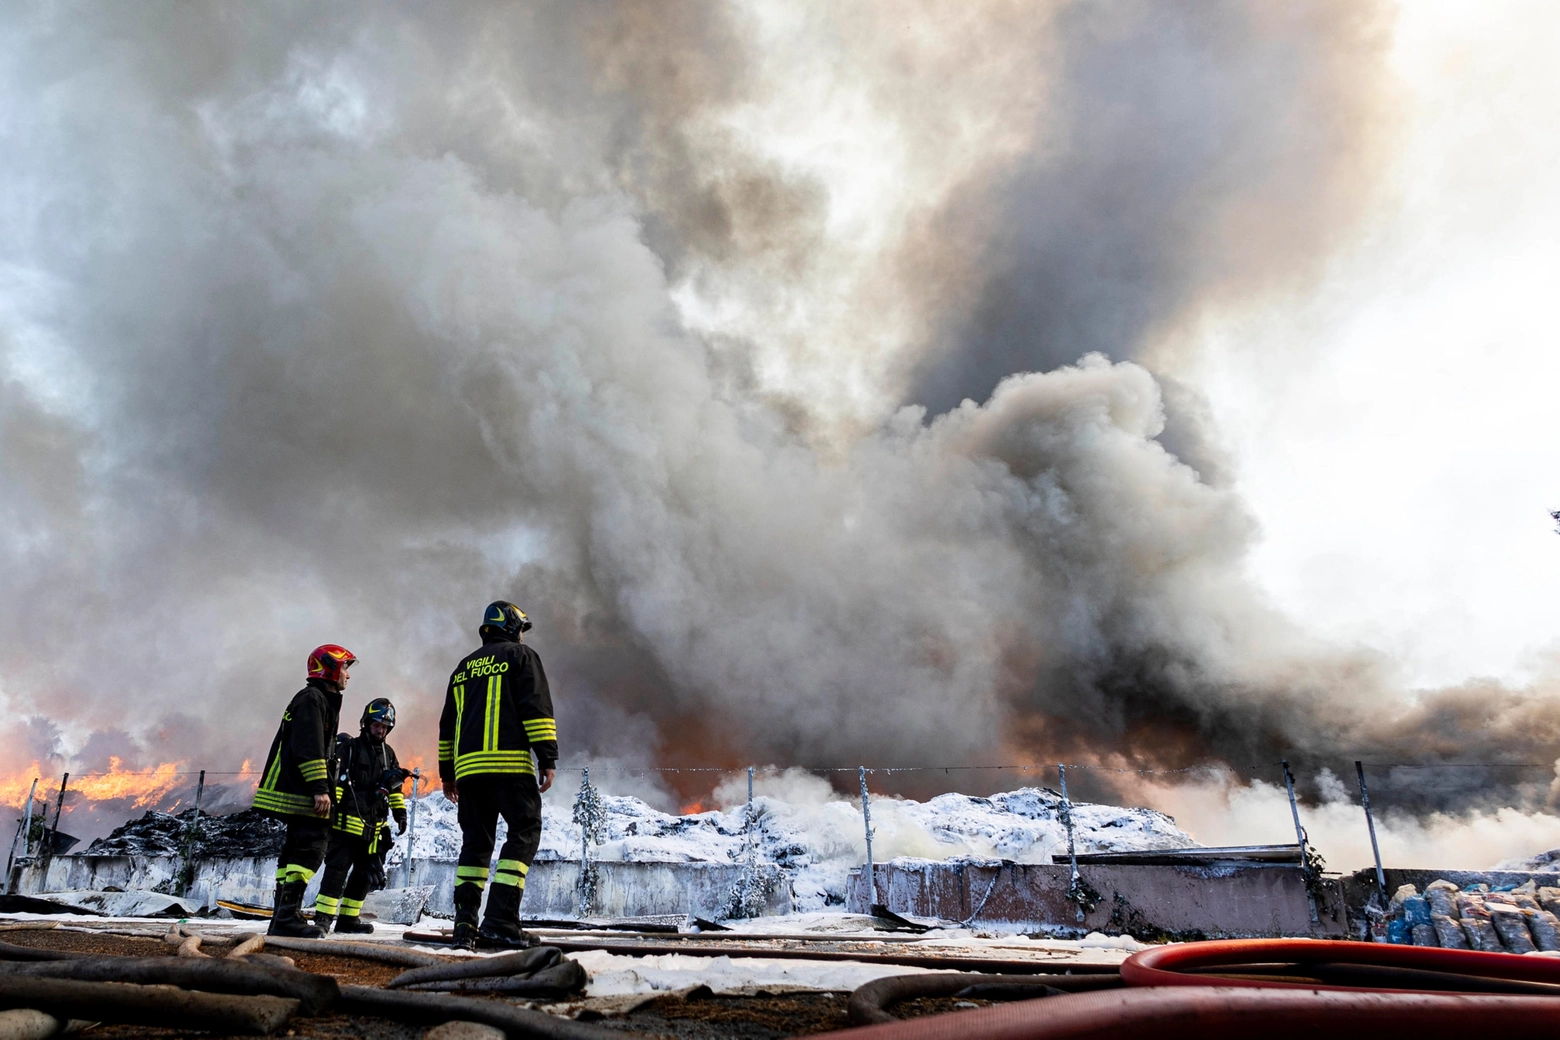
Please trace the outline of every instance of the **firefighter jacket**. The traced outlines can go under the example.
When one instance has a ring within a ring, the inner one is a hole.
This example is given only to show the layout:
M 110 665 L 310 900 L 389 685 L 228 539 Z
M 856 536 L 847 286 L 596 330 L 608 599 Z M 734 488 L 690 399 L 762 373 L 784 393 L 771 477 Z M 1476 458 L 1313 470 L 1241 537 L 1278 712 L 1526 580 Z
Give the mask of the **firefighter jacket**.
M 400 769 L 394 749 L 386 742 L 375 739 L 365 731 L 354 739 L 343 732 L 336 737 L 335 802 L 337 806 L 332 829 L 369 841 L 369 852 L 376 852 L 391 845 L 386 821 L 392 814 L 403 828 L 406 820 L 405 800 L 399 783 L 386 790 L 382 783 L 387 771 Z
M 310 679 L 308 684 L 294 696 L 283 716 L 281 724 L 273 741 L 254 799 L 254 807 L 274 816 L 314 816 L 313 797 L 318 794 L 331 794 L 335 735 L 338 724 L 342 694 L 323 680 Z
M 548 683 L 539 656 L 529 647 L 516 641 L 494 640 L 466 656 L 451 674 L 440 723 L 438 752 L 440 780 L 450 782 L 481 774 L 535 774 L 536 769 L 553 769 L 558 756 L 556 728 Z

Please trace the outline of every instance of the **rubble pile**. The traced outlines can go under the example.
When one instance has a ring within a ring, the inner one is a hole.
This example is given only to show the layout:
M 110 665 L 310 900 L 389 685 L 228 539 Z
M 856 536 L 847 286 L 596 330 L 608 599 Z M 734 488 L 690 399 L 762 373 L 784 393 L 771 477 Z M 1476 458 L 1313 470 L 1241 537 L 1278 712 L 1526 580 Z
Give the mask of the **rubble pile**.
M 252 809 L 219 816 L 200 812 L 195 838 L 195 853 L 204 858 L 270 857 L 280 854 L 285 834 L 285 825 Z M 174 856 L 182 854 L 197 810 L 192 808 L 176 814 L 153 810 L 113 831 L 110 835 L 92 842 L 85 851 L 85 855 Z
M 1428 885 L 1422 896 L 1412 884 L 1401 886 L 1391 899 L 1383 922 L 1386 942 L 1489 952 L 1530 953 L 1535 951 L 1560 952 L 1560 887 L 1538 887 L 1534 881 L 1503 889 L 1493 889 L 1487 884 L 1479 883 L 1460 889 L 1450 881 L 1438 880 Z

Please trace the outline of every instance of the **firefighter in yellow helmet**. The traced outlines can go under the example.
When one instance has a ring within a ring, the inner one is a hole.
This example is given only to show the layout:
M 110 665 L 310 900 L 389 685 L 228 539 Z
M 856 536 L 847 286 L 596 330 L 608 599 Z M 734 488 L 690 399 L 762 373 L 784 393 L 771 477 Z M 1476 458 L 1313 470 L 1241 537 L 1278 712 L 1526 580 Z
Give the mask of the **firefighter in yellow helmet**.
M 526 876 L 539 845 L 541 833 L 541 794 L 551 786 L 558 754 L 557 735 L 549 687 L 539 656 L 521 640 L 532 623 L 514 604 L 502 600 L 488 605 L 479 629 L 483 645 L 465 656 L 450 674 L 439 731 L 439 771 L 445 795 L 457 804 L 463 843 L 456 870 L 454 941 L 464 948 L 522 948 L 535 942 L 519 925 L 519 912 Z M 481 925 L 477 924 L 500 814 L 509 828 L 495 865 Z

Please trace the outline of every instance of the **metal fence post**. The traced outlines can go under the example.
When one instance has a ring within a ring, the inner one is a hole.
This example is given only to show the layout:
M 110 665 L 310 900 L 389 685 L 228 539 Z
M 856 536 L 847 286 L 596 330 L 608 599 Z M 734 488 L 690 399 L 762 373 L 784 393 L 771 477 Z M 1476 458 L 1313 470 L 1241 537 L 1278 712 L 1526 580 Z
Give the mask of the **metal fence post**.
M 411 801 L 408 812 L 408 821 L 406 851 L 404 855 L 404 887 L 410 887 L 414 876 L 414 869 L 412 858 L 414 848 L 415 826 L 420 768 L 414 768 L 412 772 L 412 784 Z
M 1307 852 L 1308 836 L 1300 822 L 1292 775 L 1287 760 L 1282 760 L 1281 764 L 1284 775 L 1287 793 L 1300 850 L 1300 865 L 1304 877 L 1311 923 L 1319 924 L 1319 916 L 1309 877 L 1310 865 Z
M 14 837 L 5 877 L 3 891 L 7 894 L 15 894 L 15 890 L 19 885 L 20 872 L 28 854 L 34 802 L 38 780 L 36 777 L 31 784 L 23 818 L 19 822 L 18 834 Z M 21 852 L 19 857 L 16 850 L 18 839 L 21 845 Z
M 56 843 L 65 794 L 67 790 L 70 775 L 67 771 L 63 775 L 58 797 L 53 827 L 45 831 L 42 839 L 43 867 L 40 880 L 40 892 L 48 890 L 48 870 L 52 860 L 53 850 Z
M 194 853 L 199 824 L 200 811 L 206 773 L 202 769 L 199 773 L 194 803 L 194 810 L 191 822 L 186 832 L 179 878 L 180 880 L 179 893 L 180 897 L 187 897 L 190 884 L 193 880 L 194 866 Z
M 873 857 L 873 831 L 870 818 L 870 806 L 865 767 L 861 766 L 859 770 L 860 791 L 864 821 L 866 849 L 866 879 L 868 887 L 868 895 L 867 906 L 870 915 L 872 906 L 877 903 Z
M 1067 836 L 1070 871 L 1069 895 L 1076 896 L 1079 890 L 1079 874 L 1077 866 L 1074 830 L 1070 800 L 1067 792 L 1066 769 L 1064 764 L 1058 764 L 1061 801 L 1061 810 Z M 1084 921 L 1085 915 L 1082 903 L 1076 901 L 1076 919 L 1080 923 Z
M 1366 818 L 1373 852 L 1377 882 L 1383 909 L 1387 906 L 1386 885 L 1382 863 L 1362 762 L 1357 760 L 1356 767 L 1363 808 Z

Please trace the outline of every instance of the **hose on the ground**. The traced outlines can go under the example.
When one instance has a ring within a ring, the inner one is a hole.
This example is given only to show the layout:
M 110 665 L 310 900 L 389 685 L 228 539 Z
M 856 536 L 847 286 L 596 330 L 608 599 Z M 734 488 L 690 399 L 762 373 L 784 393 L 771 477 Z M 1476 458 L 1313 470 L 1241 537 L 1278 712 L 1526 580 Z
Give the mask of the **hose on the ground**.
M 826 1034 L 832 1040 L 1110 1040 L 1140 1036 L 1163 1040 L 1316 1040 L 1372 1040 L 1400 1036 L 1424 1040 L 1466 1040 L 1470 1036 L 1497 1034 L 1551 1036 L 1560 1024 L 1560 1004 L 1550 997 L 1252 988 L 1177 985 L 1173 987 L 1131 988 L 1068 995 L 868 1026 Z
M 469 958 L 414 968 L 400 974 L 386 983 L 386 988 L 394 989 L 417 984 L 491 976 L 511 976 L 531 973 L 550 966 L 559 960 L 561 953 L 556 946 L 538 946 L 527 950 L 491 957 Z
M 188 991 L 166 986 L 8 975 L 0 975 L 0 1009 L 34 1009 L 59 1018 L 72 1018 L 137 1025 L 166 1026 L 175 1022 L 179 1028 L 226 1034 L 266 1035 L 283 1026 L 299 1009 L 299 1000 L 266 995 L 237 995 Z
M 0 963 L 0 978 L 11 979 L 43 978 L 68 979 L 85 982 L 123 982 L 141 985 L 172 985 L 213 993 L 278 996 L 298 1000 L 300 1013 L 313 1016 L 329 1009 L 339 997 L 339 987 L 334 977 L 293 970 L 281 970 L 235 960 L 150 957 L 82 957 L 66 961 Z
M 885 977 L 865 984 L 852 992 L 847 1003 L 847 1013 L 851 1023 L 857 1026 L 899 1020 L 886 1009 L 897 1002 L 930 997 L 960 997 L 997 1000 L 1023 1000 L 1079 992 L 1121 987 L 1123 983 L 1118 975 L 1047 975 L 1043 984 L 1033 975 L 1000 975 L 973 973 L 926 973 Z
M 1254 988 L 1356 988 L 1488 992 L 1490 981 L 1539 984 L 1545 988 L 1518 987 L 1517 992 L 1560 994 L 1560 960 L 1511 954 L 1358 942 L 1273 939 L 1220 941 L 1166 945 L 1139 952 L 1121 965 L 1121 975 L 1129 986 L 1220 986 Z M 1307 979 L 1265 978 L 1242 972 L 1243 968 L 1294 964 Z M 1211 972 L 1246 977 L 1216 977 Z
M 509 1036 L 539 1040 L 632 1040 L 643 1035 L 552 1016 L 544 1012 L 528 1010 L 503 1002 L 440 994 L 386 990 L 370 987 L 342 986 L 342 999 L 337 1009 L 340 1013 L 387 1018 L 411 1024 L 440 1024 L 451 1021 L 474 1021 L 504 1030 Z
M 321 955 L 356 957 L 401 966 L 416 967 L 442 963 L 447 959 L 434 954 L 378 943 L 329 941 L 331 940 L 265 936 L 265 947 Z

